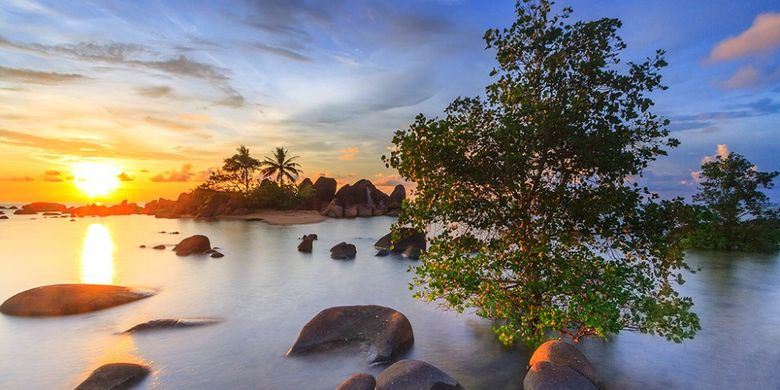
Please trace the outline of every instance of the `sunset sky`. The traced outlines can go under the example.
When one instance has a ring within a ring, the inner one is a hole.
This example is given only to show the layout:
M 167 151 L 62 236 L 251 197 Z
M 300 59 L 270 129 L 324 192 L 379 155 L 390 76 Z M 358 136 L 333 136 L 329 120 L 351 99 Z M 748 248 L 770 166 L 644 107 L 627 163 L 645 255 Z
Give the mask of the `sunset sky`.
M 232 2 L 196 1 L 70 1 L 0 0 L 0 202 L 50 200 L 81 203 L 91 200 L 74 186 L 74 170 L 85 163 L 111 167 L 108 174 L 119 177 L 119 189 L 107 201 L 126 199 L 143 202 L 159 197 L 172 197 L 196 185 L 240 144 L 246 144 L 257 157 L 269 155 L 274 147 L 283 146 L 299 156 L 306 177 L 333 176 L 343 183 L 367 177 L 379 185 L 392 186 L 400 180 L 380 162 L 395 129 L 407 127 L 418 113 L 436 117 L 454 97 L 481 95 L 494 63 L 492 51 L 485 50 L 482 36 L 487 28 L 508 26 L 514 19 L 514 1 L 422 0 L 398 1 L 319 1 L 288 0 Z M 624 58 L 638 61 L 658 48 L 667 49 L 669 66 L 664 73 L 669 90 L 656 95 L 657 111 L 672 120 L 671 131 L 683 142 L 669 157 L 654 164 L 645 179 L 650 188 L 667 196 L 692 194 L 701 160 L 728 150 L 742 153 L 762 170 L 780 170 L 780 1 L 686 1 L 594 0 L 559 2 L 574 6 L 576 18 L 618 17 L 625 23 L 620 33 L 629 46 Z M 772 200 L 780 202 L 780 191 L 774 190 Z

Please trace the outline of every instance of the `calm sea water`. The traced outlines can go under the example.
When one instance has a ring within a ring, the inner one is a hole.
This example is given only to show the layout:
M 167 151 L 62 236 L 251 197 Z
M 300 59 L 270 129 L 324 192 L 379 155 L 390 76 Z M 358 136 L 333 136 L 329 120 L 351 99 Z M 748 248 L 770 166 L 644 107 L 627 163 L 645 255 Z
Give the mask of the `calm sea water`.
M 491 322 L 473 316 L 442 311 L 434 305 L 415 301 L 408 290 L 410 261 L 397 257 L 374 258 L 373 242 L 386 233 L 394 219 L 382 217 L 350 220 L 330 220 L 314 225 L 272 226 L 260 222 L 167 220 L 143 216 L 126 216 L 69 220 L 15 216 L 0 222 L 0 301 L 28 288 L 55 283 L 103 283 L 158 288 L 158 296 L 104 311 L 60 318 L 20 318 L 0 315 L 0 389 L 68 389 L 74 387 L 99 365 L 115 361 L 146 362 L 155 372 L 137 388 L 158 389 L 228 388 L 233 389 L 331 389 L 354 372 L 380 373 L 383 367 L 367 367 L 365 353 L 351 349 L 292 358 L 283 357 L 305 322 L 322 309 L 336 305 L 379 304 L 404 312 L 414 327 L 415 345 L 402 357 L 425 360 L 446 371 L 470 389 L 520 389 L 530 351 L 522 347 L 502 348 L 491 332 Z M 676 345 L 656 337 L 626 333 L 606 341 L 589 340 L 581 346 L 613 389 L 780 389 L 780 268 L 778 256 L 690 253 L 689 263 L 702 268 L 685 286 L 685 292 L 693 296 L 704 328 L 695 340 Z M 141 245 L 173 244 L 190 234 L 205 234 L 226 256 L 221 259 L 176 257 L 172 252 L 137 248 Z M 172 317 L 221 317 L 225 322 L 214 326 L 131 335 L 117 333 L 145 320 Z M 329 247 L 341 241 L 354 242 L 359 252 L 354 261 L 329 260 Z M 319 234 L 312 254 L 297 253 L 298 237 L 308 233 Z M 158 234 L 160 230 L 179 231 L 180 235 Z

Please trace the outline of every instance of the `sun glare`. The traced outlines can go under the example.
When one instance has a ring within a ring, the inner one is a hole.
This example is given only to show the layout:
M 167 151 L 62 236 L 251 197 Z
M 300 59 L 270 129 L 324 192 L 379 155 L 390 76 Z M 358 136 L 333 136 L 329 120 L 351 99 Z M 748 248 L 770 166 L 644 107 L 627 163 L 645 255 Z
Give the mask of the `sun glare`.
M 113 241 L 109 231 L 103 224 L 90 224 L 84 240 L 81 259 L 81 273 L 80 278 L 82 283 L 101 284 L 112 284 L 115 276 L 113 253 L 114 251 Z
M 90 198 L 106 196 L 114 192 L 119 186 L 120 182 L 118 176 L 120 173 L 118 168 L 110 164 L 90 162 L 81 162 L 73 165 L 71 169 L 76 187 L 82 192 Z

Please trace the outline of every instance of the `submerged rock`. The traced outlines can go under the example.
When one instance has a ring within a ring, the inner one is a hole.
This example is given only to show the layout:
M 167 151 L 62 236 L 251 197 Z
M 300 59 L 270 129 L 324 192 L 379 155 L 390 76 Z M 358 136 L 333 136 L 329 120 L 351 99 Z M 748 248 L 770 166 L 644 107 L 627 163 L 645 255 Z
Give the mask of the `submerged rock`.
M 363 306 L 342 306 L 329 308 L 320 312 L 304 326 L 294 344 L 286 354 L 295 355 L 357 343 L 367 343 L 369 347 L 369 362 L 374 363 L 382 363 L 391 361 L 400 352 L 413 344 L 414 338 L 411 324 L 403 314 L 390 308 L 374 305 Z
M 314 238 L 308 236 L 304 236 L 301 242 L 297 247 L 297 250 L 300 252 L 307 253 L 311 253 L 313 249 L 313 242 Z
M 174 248 L 178 256 L 187 256 L 193 254 L 202 254 L 211 249 L 210 241 L 207 236 L 201 235 L 194 235 L 184 239 Z
M 100 310 L 124 304 L 149 297 L 155 295 L 153 291 L 110 285 L 76 284 L 58 284 L 39 287 L 24 291 L 13 296 L 0 305 L 0 313 L 18 316 L 59 316 L 77 314 Z
M 346 243 L 347 242 L 341 242 L 335 246 L 330 249 L 331 255 L 330 257 L 334 259 L 353 259 L 356 255 L 356 249 L 355 245 Z
M 19 209 L 14 212 L 14 215 L 33 215 L 37 214 L 37 212 L 32 210 Z
M 147 245 L 140 245 L 139 248 L 143 248 L 142 249 L 147 247 L 145 246 Z
M 360 374 L 355 374 L 351 376 L 341 383 L 335 390 L 374 390 L 376 383 L 376 379 L 371 375 L 362 373 Z
M 224 257 L 224 254 L 220 253 L 222 252 L 212 251 L 210 255 L 211 258 L 220 258 Z
M 138 383 L 146 377 L 150 372 L 150 368 L 144 365 L 129 363 L 113 363 L 104 365 L 93 371 L 89 377 L 83 382 L 77 386 L 75 390 L 110 390 L 127 389 Z
M 195 327 L 211 325 L 221 322 L 219 319 L 201 318 L 195 318 L 191 319 L 160 319 L 152 320 L 133 326 L 122 333 L 130 333 L 154 330 L 169 329 Z
M 166 246 L 162 244 L 158 245 L 157 245 L 152 248 L 153 249 L 158 250 L 162 250 L 166 249 Z
M 4 215 L 2 215 L 1 217 L 0 215 L 0 219 L 9 219 L 9 217 Z
M 375 256 L 380 257 L 388 256 L 390 253 L 388 250 L 384 249 L 379 249 L 376 254 Z
M 558 340 L 549 340 L 537 348 L 529 362 L 529 370 L 524 380 L 525 390 L 558 389 L 595 389 L 601 386 L 602 382 L 598 373 L 585 356 L 571 344 Z
M 447 390 L 452 389 L 462 390 L 463 388 L 455 379 L 431 364 L 422 361 L 414 360 L 402 360 L 395 363 L 382 372 L 376 379 L 376 390 Z
M 412 252 L 419 252 L 424 251 L 427 247 L 426 236 L 424 232 L 420 232 L 412 228 L 401 228 L 399 232 L 399 239 L 392 241 L 392 232 L 382 237 L 374 244 L 375 248 L 380 249 L 388 250 L 394 253 L 404 253 L 411 247 L 417 248 L 411 250 L 409 254 L 415 254 Z M 417 257 L 419 257 L 419 253 L 417 253 Z

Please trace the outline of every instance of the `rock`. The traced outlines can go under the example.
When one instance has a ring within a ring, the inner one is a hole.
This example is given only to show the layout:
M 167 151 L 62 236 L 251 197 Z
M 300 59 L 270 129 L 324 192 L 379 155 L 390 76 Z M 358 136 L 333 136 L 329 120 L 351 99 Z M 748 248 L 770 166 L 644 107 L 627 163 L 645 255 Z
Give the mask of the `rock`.
M 0 215 L 4 215 L 5 213 L 6 212 L 0 211 Z
M 355 245 L 346 243 L 347 242 L 341 242 L 335 246 L 330 249 L 331 254 L 331 258 L 336 259 L 353 259 L 356 255 L 356 249 Z
M 358 217 L 369 217 L 373 216 L 373 207 L 372 207 L 365 205 L 357 205 L 356 208 Z
M 100 310 L 124 304 L 149 297 L 155 295 L 153 291 L 120 286 L 84 284 L 58 284 L 34 288 L 17 294 L 6 300 L 0 307 L 0 313 L 18 316 L 59 316 L 77 314 Z
M 68 221 L 72 222 L 75 222 L 75 219 L 71 219 Z
M 58 212 L 45 212 L 41 215 L 46 216 L 60 216 L 60 213 Z
M 316 238 L 316 235 L 305 235 L 303 238 L 301 243 L 297 246 L 298 251 L 305 253 L 311 253 L 313 249 L 313 242 Z
M 362 373 L 360 374 L 355 374 L 351 376 L 341 383 L 335 390 L 374 390 L 376 383 L 376 379 L 371 375 Z
M 17 208 L 17 206 L 11 206 L 7 208 L 10 209 L 16 210 Z
M 215 324 L 222 321 L 218 319 L 202 318 L 186 319 L 161 319 L 151 320 L 134 326 L 128 329 L 124 333 L 142 332 L 145 331 L 166 329 L 183 328 L 205 326 Z
M 142 249 L 147 247 L 145 246 L 147 245 L 140 245 L 139 248 L 143 248 Z
M 588 360 L 575 346 L 560 340 L 549 340 L 539 346 L 533 354 L 529 362 L 530 369 L 529 373 L 541 362 L 549 362 L 559 366 L 567 367 L 584 377 L 596 387 L 600 387 L 602 383 L 601 379 L 598 373 Z M 540 369 L 536 369 L 534 383 L 546 383 L 538 378 L 544 378 L 544 371 Z M 544 369 L 552 373 L 562 373 L 566 370 L 557 370 L 549 367 Z
M 325 202 L 330 202 L 334 198 L 336 191 L 337 187 L 337 183 L 334 178 L 320 177 L 314 182 L 315 195 L 320 201 Z
M 383 371 L 376 379 L 376 390 L 442 390 L 455 389 L 462 390 L 463 388 L 458 382 L 447 374 L 436 367 L 423 361 L 413 360 L 402 360 L 395 363 Z
M 202 254 L 210 249 L 211 249 L 210 241 L 207 236 L 201 235 L 194 235 L 184 239 L 180 243 L 176 245 L 175 249 L 177 256 L 187 256 L 193 254 Z
M 9 219 L 9 217 L 4 215 L 2 215 L 1 217 L 0 215 L 0 219 L 6 220 L 4 219 Z
M 149 367 L 144 365 L 129 363 L 112 363 L 104 365 L 93 371 L 89 377 L 83 382 L 77 386 L 75 390 L 112 390 L 127 389 L 143 380 L 151 371 Z
M 23 210 L 37 212 L 64 212 L 67 208 L 65 205 L 57 203 L 45 202 L 34 202 L 23 206 L 22 207 Z
M 388 256 L 390 253 L 388 250 L 384 249 L 379 249 L 375 256 L 380 257 Z
M 158 234 L 166 234 L 166 231 L 158 231 Z
M 523 384 L 523 390 L 596 390 L 597 388 L 591 381 L 571 368 L 553 363 L 548 361 L 541 361 L 531 366 L 524 379 Z
M 355 218 L 359 215 L 358 214 L 357 206 L 350 206 L 344 209 L 343 217 L 346 218 Z
M 37 212 L 32 210 L 28 210 L 20 209 L 14 212 L 14 215 L 33 215 L 37 214 Z
M 306 239 L 307 237 L 314 240 L 318 240 L 318 238 L 317 234 L 308 234 L 303 236 L 303 239 Z
M 386 216 L 398 217 L 400 213 L 400 209 L 392 209 L 387 211 Z
M 416 231 L 415 229 L 409 228 L 401 228 L 399 234 L 400 239 L 391 243 L 392 232 L 381 238 L 374 244 L 375 248 L 389 250 L 394 253 L 404 253 L 408 247 L 413 246 L 421 250 L 427 249 L 427 245 L 425 233 Z
M 327 216 L 331 218 L 343 218 L 343 210 L 342 206 L 338 205 L 335 199 L 328 204 L 321 214 Z
M 166 246 L 162 244 L 158 245 L 157 245 L 152 248 L 153 249 L 158 250 L 162 250 L 166 249 Z
M 403 201 L 406 197 L 406 193 L 405 189 L 403 185 L 398 184 L 394 189 L 390 195 L 388 201 L 388 209 L 395 210 L 400 209 L 402 205 Z
M 174 232 L 170 232 L 167 234 L 176 235 L 181 234 L 177 231 L 172 231 Z
M 413 245 L 409 245 L 405 250 L 404 249 L 403 256 L 409 259 L 416 260 L 418 260 L 422 251 L 421 249 Z
M 320 312 L 305 325 L 287 355 L 294 355 L 346 345 L 358 343 L 369 343 L 369 362 L 378 364 L 391 361 L 401 351 L 413 344 L 414 338 L 411 325 L 406 317 L 401 313 L 390 308 L 373 305 L 364 306 L 344 306 L 328 308 Z
M 216 251 L 213 251 L 210 255 L 211 258 L 220 258 L 224 257 L 224 254 L 221 253 Z

